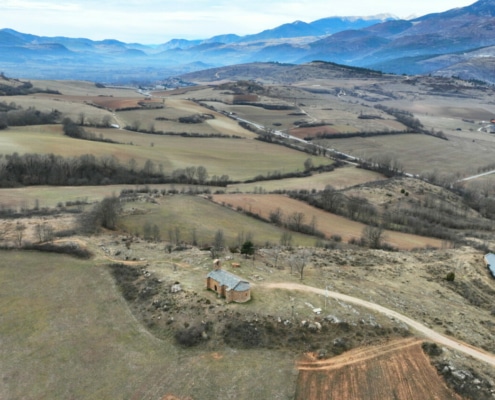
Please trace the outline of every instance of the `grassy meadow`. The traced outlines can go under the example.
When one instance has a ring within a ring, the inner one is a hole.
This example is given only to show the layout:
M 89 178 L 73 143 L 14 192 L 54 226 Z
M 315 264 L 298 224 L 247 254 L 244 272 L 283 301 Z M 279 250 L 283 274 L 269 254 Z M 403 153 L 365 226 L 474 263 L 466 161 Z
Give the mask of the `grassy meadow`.
M 234 120 L 218 112 L 205 108 L 190 100 L 169 97 L 169 98 L 158 99 L 162 102 L 164 108 L 153 109 L 145 110 L 141 109 L 137 110 L 120 111 L 115 114 L 121 126 L 138 126 L 142 129 L 166 132 L 185 133 L 191 133 L 203 135 L 227 135 L 253 139 L 257 136 L 254 133 L 243 128 Z M 188 124 L 180 122 L 178 118 L 206 114 L 214 118 L 206 119 L 201 123 Z
M 434 172 L 444 175 L 455 175 L 460 178 L 471 175 L 476 174 L 479 168 L 492 164 L 495 147 L 495 136 L 481 133 L 458 135 L 448 133 L 448 140 L 444 140 L 430 136 L 419 134 L 410 134 L 363 138 L 324 140 L 318 142 L 324 145 L 363 159 L 377 158 L 386 155 L 397 159 L 403 166 L 405 171 L 414 174 L 426 174 Z
M 157 168 L 161 165 L 165 173 L 170 173 L 176 169 L 192 166 L 205 166 L 210 176 L 227 174 L 232 180 L 245 180 L 260 175 L 268 175 L 275 172 L 284 173 L 300 172 L 304 170 L 304 161 L 310 157 L 315 166 L 328 164 L 332 161 L 323 157 L 312 156 L 289 148 L 259 141 L 242 139 L 208 138 L 192 138 L 176 136 L 153 135 L 114 129 L 89 130 L 120 143 L 105 143 L 76 139 L 64 136 L 60 125 L 46 125 L 48 126 L 15 127 L 0 131 L 0 147 L 3 154 L 24 153 L 58 154 L 69 157 L 91 154 L 97 157 L 115 156 L 124 166 L 133 158 L 137 163 L 138 168 L 143 166 L 147 160 L 152 160 Z
M 175 241 L 175 232 L 179 230 L 181 240 L 191 243 L 195 235 L 199 245 L 212 245 L 216 234 L 219 229 L 223 232 L 226 245 L 231 246 L 237 244 L 238 237 L 246 237 L 251 234 L 254 243 L 261 246 L 267 243 L 278 244 L 284 230 L 270 224 L 249 217 L 227 207 L 212 202 L 204 198 L 195 196 L 183 195 L 179 196 L 168 196 L 158 199 L 159 204 L 147 203 L 132 203 L 125 207 L 130 212 L 122 219 L 123 229 L 131 233 L 142 233 L 144 224 L 158 225 L 163 240 L 170 240 Z M 292 244 L 298 246 L 313 246 L 317 239 L 313 237 L 292 232 Z
M 298 178 L 289 178 L 281 180 L 262 181 L 250 183 L 232 184 L 227 187 L 227 192 L 248 192 L 263 191 L 267 192 L 277 190 L 277 191 L 290 190 L 322 190 L 329 185 L 338 190 L 357 185 L 385 179 L 384 176 L 376 172 L 357 168 L 353 166 L 348 166 L 329 172 L 317 173 L 308 177 Z
M 0 251 L 0 368 L 2 379 L 0 399 L 66 398 L 89 399 L 161 399 L 167 395 L 186 396 L 201 399 L 228 398 L 234 394 L 241 398 L 260 398 L 285 399 L 295 392 L 293 375 L 294 361 L 291 355 L 273 351 L 226 349 L 208 352 L 182 349 L 172 344 L 172 340 L 159 340 L 148 333 L 132 314 L 115 286 L 108 270 L 103 264 L 95 261 L 80 261 L 69 257 L 32 252 Z

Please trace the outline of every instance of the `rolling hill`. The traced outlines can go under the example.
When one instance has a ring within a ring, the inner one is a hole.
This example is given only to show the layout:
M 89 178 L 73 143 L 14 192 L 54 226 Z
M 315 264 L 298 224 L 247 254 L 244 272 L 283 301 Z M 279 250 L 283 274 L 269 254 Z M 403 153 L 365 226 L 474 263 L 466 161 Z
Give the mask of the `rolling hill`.
M 400 20 L 388 15 L 369 17 L 330 17 L 311 22 L 295 21 L 253 35 L 239 36 L 231 33 L 202 40 L 190 40 L 178 39 L 156 46 L 122 42 L 112 39 L 100 41 L 62 37 L 41 37 L 5 29 L 0 30 L 0 68 L 9 75 L 15 74 L 28 79 L 83 79 L 108 82 L 156 82 L 172 76 L 208 67 L 216 67 L 251 62 L 265 62 L 270 61 L 297 64 L 319 60 L 375 69 L 400 74 L 432 74 L 458 76 L 464 79 L 479 79 L 495 84 L 495 75 L 493 71 L 493 51 L 490 47 L 495 45 L 495 32 L 492 28 L 495 21 L 495 2 L 491 0 L 481 0 L 469 6 L 423 16 L 410 20 Z

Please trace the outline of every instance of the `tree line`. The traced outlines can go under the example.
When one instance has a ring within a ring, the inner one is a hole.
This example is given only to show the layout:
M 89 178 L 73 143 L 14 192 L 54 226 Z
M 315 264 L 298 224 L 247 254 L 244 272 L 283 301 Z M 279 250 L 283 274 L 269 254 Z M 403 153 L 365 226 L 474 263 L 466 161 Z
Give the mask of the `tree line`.
M 406 207 L 390 208 L 380 211 L 364 197 L 348 196 L 343 192 L 328 186 L 322 191 L 310 192 L 306 190 L 294 191 L 286 193 L 291 197 L 304 201 L 313 206 L 324 210 L 371 226 L 425 236 L 434 237 L 448 241 L 457 242 L 461 240 L 456 232 L 470 230 L 484 230 L 489 233 L 493 230 L 490 221 L 475 217 L 469 216 L 468 207 L 469 203 L 463 205 L 447 204 L 442 200 L 426 196 L 424 200 L 409 199 Z M 403 189 L 399 195 L 407 199 L 409 193 Z M 485 212 L 483 216 L 490 218 L 490 213 Z
M 31 107 L 24 109 L 22 107 L 18 107 L 13 103 L 8 104 L 4 102 L 0 104 L 0 130 L 8 128 L 10 126 L 18 126 L 39 125 L 52 124 L 56 123 L 60 120 L 61 114 L 58 110 L 53 110 L 50 112 L 43 112 Z
M 140 170 L 129 168 L 123 165 L 113 156 L 96 157 L 90 154 L 82 155 L 78 157 L 64 157 L 52 154 L 37 154 L 29 153 L 21 155 L 14 153 L 10 155 L 0 155 L 0 187 L 14 187 L 32 185 L 77 186 L 128 183 L 134 184 L 147 183 L 160 183 L 164 178 L 162 174 L 144 169 Z
M 53 154 L 44 154 L 28 153 L 21 155 L 14 153 L 9 155 L 0 155 L 0 187 L 15 187 L 33 185 L 73 186 L 120 184 L 147 184 L 170 183 L 193 184 L 224 186 L 232 182 L 228 175 L 214 175 L 210 177 L 206 168 L 202 166 L 193 166 L 174 170 L 167 175 L 163 170 L 163 166 L 157 164 L 151 160 L 147 160 L 142 167 L 138 168 L 137 163 L 133 158 L 126 164 L 121 164 L 116 157 L 112 156 L 97 157 L 88 153 L 77 157 L 65 157 Z
M 97 136 L 96 134 L 91 132 L 87 132 L 82 126 L 74 122 L 69 118 L 65 118 L 62 122 L 63 127 L 63 131 L 65 135 L 73 138 L 85 140 L 105 142 L 108 143 L 119 143 L 119 142 L 106 138 L 101 135 Z
M 436 137 L 444 140 L 448 140 L 447 136 L 441 131 L 435 131 L 434 129 L 428 130 L 425 128 L 418 118 L 415 118 L 412 113 L 408 111 L 382 105 L 378 103 L 375 108 L 383 111 L 394 117 L 398 121 L 404 125 L 408 128 L 410 132 L 420 132 L 424 134 Z
M 27 95 L 35 93 L 43 93 L 60 94 L 60 92 L 55 90 L 46 89 L 44 90 L 34 87 L 31 82 L 22 82 L 18 80 L 14 79 L 6 78 L 4 74 L 0 72 L 0 77 L 8 81 L 14 81 L 20 83 L 16 85 L 12 85 L 0 84 L 0 96 L 10 96 Z

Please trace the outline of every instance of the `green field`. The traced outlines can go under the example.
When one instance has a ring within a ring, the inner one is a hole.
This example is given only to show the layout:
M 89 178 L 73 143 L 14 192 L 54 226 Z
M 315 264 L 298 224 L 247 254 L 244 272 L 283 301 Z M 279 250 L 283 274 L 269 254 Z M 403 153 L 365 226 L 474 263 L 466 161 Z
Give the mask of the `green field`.
M 276 172 L 282 173 L 299 172 L 304 171 L 304 162 L 310 155 L 278 145 L 246 139 L 200 138 L 189 138 L 173 136 L 151 135 L 113 129 L 95 130 L 95 132 L 123 144 L 105 143 L 74 139 L 63 135 L 61 126 L 49 126 L 17 127 L 0 131 L 0 147 L 3 154 L 22 153 L 60 154 L 66 157 L 92 154 L 98 157 L 114 156 L 124 165 L 133 157 L 141 168 L 147 160 L 152 160 L 157 168 L 161 165 L 165 173 L 170 173 L 176 169 L 192 166 L 205 166 L 211 178 L 214 175 L 220 176 L 226 174 L 233 180 L 244 180 L 260 175 L 266 175 Z M 314 166 L 332 163 L 329 159 L 311 156 Z
M 142 98 L 143 96 L 137 92 L 136 88 L 130 87 L 125 88 L 123 87 L 110 87 L 98 88 L 93 82 L 85 81 L 63 80 L 52 80 L 48 81 L 42 80 L 33 80 L 32 82 L 34 86 L 43 89 L 48 89 L 58 91 L 63 95 L 68 96 L 99 96 L 101 95 L 119 97 L 137 97 Z
M 169 240 L 169 233 L 173 237 L 177 228 L 180 232 L 180 239 L 191 244 L 194 231 L 199 245 L 212 245 L 217 231 L 222 230 L 224 234 L 226 245 L 233 246 L 238 236 L 245 237 L 250 234 L 254 243 L 261 246 L 267 243 L 278 244 L 284 231 L 276 226 L 260 221 L 237 212 L 227 207 L 222 206 L 200 197 L 185 195 L 181 196 L 168 196 L 158 199 L 159 204 L 141 203 L 131 203 L 126 206 L 127 210 L 133 209 L 139 211 L 134 215 L 126 215 L 123 219 L 122 223 L 125 230 L 131 233 L 142 233 L 145 223 L 155 224 L 159 227 L 162 239 Z M 314 237 L 292 233 L 293 246 L 313 246 L 316 240 Z
M 356 168 L 352 166 L 336 169 L 330 172 L 316 173 L 308 177 L 298 178 L 291 178 L 280 180 L 263 181 L 251 183 L 228 185 L 227 192 L 253 192 L 283 190 L 323 190 L 328 184 L 336 189 L 341 189 L 369 182 L 385 179 L 383 175 L 372 171 Z
M 187 191 L 192 187 L 190 185 L 172 184 L 162 184 L 160 185 L 115 185 L 93 186 L 64 186 L 60 187 L 46 186 L 32 186 L 20 188 L 9 188 L 1 189 L 0 207 L 13 208 L 33 208 L 37 203 L 39 207 L 54 207 L 61 203 L 83 201 L 93 202 L 112 195 L 119 195 L 123 189 L 141 189 L 148 186 L 151 190 L 166 191 L 172 190 Z M 352 167 L 338 168 L 332 172 L 318 173 L 307 177 L 265 181 L 242 184 L 233 184 L 226 187 L 214 187 L 198 186 L 197 189 L 209 189 L 212 193 L 218 190 L 231 193 L 242 192 L 242 193 L 281 190 L 322 190 L 328 185 L 337 189 L 341 189 L 368 182 L 384 179 L 382 175 L 374 172 Z
M 493 153 L 495 149 L 495 136 L 481 133 L 471 133 L 467 136 L 448 134 L 448 141 L 421 134 L 411 134 L 388 136 L 361 138 L 326 140 L 320 141 L 325 145 L 336 149 L 342 152 L 366 159 L 380 157 L 384 155 L 395 157 L 403 166 L 406 172 L 417 174 L 426 174 L 434 171 L 443 175 L 456 175 L 460 177 L 468 176 L 477 173 L 478 168 L 491 164 L 493 160 Z
M 118 196 L 122 190 L 141 190 L 148 187 L 150 190 L 167 191 L 172 190 L 183 191 L 187 191 L 191 188 L 189 185 L 171 184 L 161 184 L 157 185 L 113 185 L 91 186 L 62 186 L 58 187 L 50 186 L 33 186 L 18 188 L 8 188 L 0 190 L 0 207 L 11 208 L 16 209 L 20 208 L 29 209 L 34 208 L 36 204 L 41 208 L 46 207 L 51 208 L 57 206 L 60 202 L 64 205 L 68 202 L 93 202 L 100 201 L 105 197 L 114 196 Z M 220 187 L 208 187 L 212 191 L 220 190 Z M 200 189 L 206 187 L 194 187 Z
M 237 350 L 224 349 L 216 351 L 183 350 L 173 345 L 171 340 L 158 340 L 148 333 L 135 319 L 115 286 L 106 267 L 92 261 L 80 261 L 64 256 L 26 252 L 0 251 L 0 373 L 2 380 L 0 387 L 0 398 L 5 399 L 139 399 L 157 400 L 168 394 L 203 399 L 231 398 L 234 394 L 239 398 L 284 399 L 291 397 L 295 391 L 294 360 L 289 354 L 266 350 Z
M 53 110 L 57 110 L 63 113 L 64 117 L 68 117 L 75 121 L 79 120 L 81 114 L 84 114 L 86 123 L 95 122 L 100 123 L 105 115 L 111 116 L 111 124 L 116 122 L 109 111 L 90 105 L 92 98 L 83 96 L 79 97 L 69 98 L 59 95 L 37 94 L 33 96 L 18 96 L 0 97 L 0 101 L 4 101 L 8 103 L 13 102 L 17 105 L 25 108 L 33 107 L 42 112 L 50 112 Z

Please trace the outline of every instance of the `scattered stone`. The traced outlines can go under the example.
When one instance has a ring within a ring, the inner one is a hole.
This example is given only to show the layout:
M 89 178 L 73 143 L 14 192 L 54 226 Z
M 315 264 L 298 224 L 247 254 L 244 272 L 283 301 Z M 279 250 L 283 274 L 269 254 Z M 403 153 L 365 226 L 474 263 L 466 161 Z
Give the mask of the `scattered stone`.
M 181 286 L 179 282 L 175 282 L 171 287 L 171 292 L 173 293 L 177 293 L 182 291 L 182 290 Z
M 331 323 L 337 324 L 341 322 L 342 322 L 339 318 L 333 315 L 327 315 L 327 316 L 323 318 Z
M 318 330 L 316 325 L 314 323 L 310 323 L 309 325 L 308 323 L 308 330 L 312 331 L 314 332 Z

